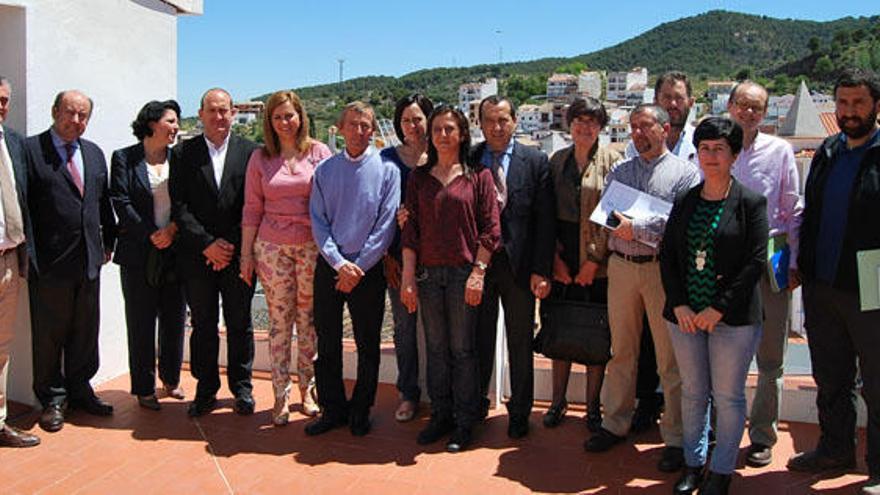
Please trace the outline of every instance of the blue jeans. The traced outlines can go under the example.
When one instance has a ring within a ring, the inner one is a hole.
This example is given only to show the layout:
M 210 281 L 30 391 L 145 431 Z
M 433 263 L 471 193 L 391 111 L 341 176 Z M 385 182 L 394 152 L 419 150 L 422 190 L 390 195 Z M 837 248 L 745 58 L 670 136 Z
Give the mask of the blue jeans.
M 453 420 L 459 426 L 468 428 L 477 422 L 479 413 L 479 370 L 476 349 L 477 308 L 466 304 L 464 300 L 465 284 L 472 269 L 469 265 L 457 266 L 425 267 L 420 274 L 418 285 L 419 309 L 424 326 L 426 338 L 427 372 L 428 391 L 431 401 L 433 418 L 443 421 Z
M 400 300 L 400 290 L 388 286 L 388 294 L 391 305 L 394 327 L 393 337 L 395 348 L 398 373 L 396 385 L 401 395 L 403 400 L 412 401 L 418 403 L 422 394 L 418 384 L 419 364 L 417 338 L 417 313 L 409 313 Z
M 746 402 L 744 390 L 747 373 L 761 335 L 761 325 L 731 326 L 719 323 L 713 332 L 698 331 L 692 334 L 682 332 L 677 325 L 667 322 L 682 381 L 682 405 L 683 443 L 685 462 L 689 467 L 700 467 L 706 465 L 708 442 L 710 396 L 716 412 L 715 436 L 716 444 L 709 468 L 713 473 L 730 474 L 735 470 L 739 445 L 743 435 L 746 413 Z

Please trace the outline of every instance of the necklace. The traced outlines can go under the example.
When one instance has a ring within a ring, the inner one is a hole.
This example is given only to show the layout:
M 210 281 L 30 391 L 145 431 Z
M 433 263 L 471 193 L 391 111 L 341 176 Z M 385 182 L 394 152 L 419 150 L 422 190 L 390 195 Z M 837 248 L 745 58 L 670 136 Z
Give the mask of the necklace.
M 701 273 L 705 268 L 707 260 L 708 253 L 706 248 L 710 237 L 716 230 L 722 214 L 724 206 L 724 202 L 728 196 L 732 183 L 731 179 L 723 196 L 720 201 L 720 205 L 717 209 L 713 217 L 707 226 L 700 241 L 699 246 L 695 251 L 694 262 L 696 270 Z M 701 198 L 707 201 L 712 201 L 705 198 Z

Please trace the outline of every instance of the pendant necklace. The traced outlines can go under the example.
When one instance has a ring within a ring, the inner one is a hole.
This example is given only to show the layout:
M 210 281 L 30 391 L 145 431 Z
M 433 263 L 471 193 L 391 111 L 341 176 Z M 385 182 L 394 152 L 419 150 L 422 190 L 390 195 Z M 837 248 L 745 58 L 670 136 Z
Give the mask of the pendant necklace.
M 725 193 L 721 200 L 722 204 L 717 210 L 712 220 L 707 227 L 702 240 L 698 249 L 695 250 L 694 264 L 697 271 L 702 272 L 705 268 L 708 254 L 706 249 L 710 235 L 717 229 L 723 209 L 723 203 L 726 199 L 732 185 L 732 180 L 730 180 Z

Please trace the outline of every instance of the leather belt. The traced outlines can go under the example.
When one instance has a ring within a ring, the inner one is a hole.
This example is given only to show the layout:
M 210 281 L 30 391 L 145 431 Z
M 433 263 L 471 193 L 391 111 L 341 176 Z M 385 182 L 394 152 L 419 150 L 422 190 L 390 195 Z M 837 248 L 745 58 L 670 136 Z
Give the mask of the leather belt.
M 627 261 L 634 263 L 639 264 L 649 263 L 659 261 L 659 255 L 630 255 L 622 253 L 617 251 L 613 251 L 613 255 L 614 254 L 622 258 Z

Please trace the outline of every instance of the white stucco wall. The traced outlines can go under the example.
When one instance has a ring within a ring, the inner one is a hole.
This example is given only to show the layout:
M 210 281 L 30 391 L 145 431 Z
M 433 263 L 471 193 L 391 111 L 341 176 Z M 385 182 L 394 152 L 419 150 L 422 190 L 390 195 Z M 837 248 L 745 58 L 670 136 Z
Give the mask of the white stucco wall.
M 158 0 L 0 0 L 0 73 L 11 78 L 15 87 L 10 125 L 29 135 L 44 132 L 51 124 L 51 105 L 56 93 L 66 89 L 81 89 L 95 101 L 93 115 L 84 137 L 95 142 L 104 150 L 108 161 L 113 150 L 134 143 L 130 123 L 147 100 L 177 98 L 177 8 Z M 96 383 L 128 371 L 123 305 L 117 267 L 108 263 L 103 271 L 101 282 L 101 364 Z M 16 339 L 12 352 L 9 395 L 12 399 L 25 402 L 32 400 L 29 326 L 26 299 L 16 326 Z

